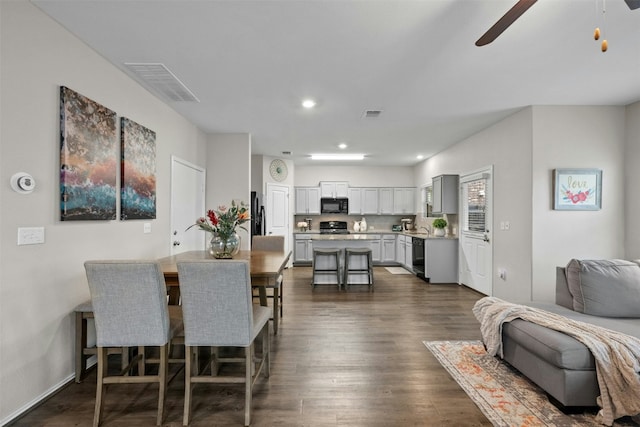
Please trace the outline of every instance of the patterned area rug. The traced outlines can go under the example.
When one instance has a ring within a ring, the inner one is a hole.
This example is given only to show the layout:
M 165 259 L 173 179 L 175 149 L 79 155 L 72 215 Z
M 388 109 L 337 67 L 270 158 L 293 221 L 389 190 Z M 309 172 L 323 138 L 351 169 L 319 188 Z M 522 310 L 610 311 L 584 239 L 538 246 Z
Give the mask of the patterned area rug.
M 601 426 L 595 413 L 589 413 L 566 415 L 549 402 L 544 392 L 517 371 L 499 359 L 488 355 L 480 341 L 423 341 L 424 344 L 476 404 L 494 426 Z M 639 426 L 630 418 L 626 417 L 616 421 L 615 426 Z

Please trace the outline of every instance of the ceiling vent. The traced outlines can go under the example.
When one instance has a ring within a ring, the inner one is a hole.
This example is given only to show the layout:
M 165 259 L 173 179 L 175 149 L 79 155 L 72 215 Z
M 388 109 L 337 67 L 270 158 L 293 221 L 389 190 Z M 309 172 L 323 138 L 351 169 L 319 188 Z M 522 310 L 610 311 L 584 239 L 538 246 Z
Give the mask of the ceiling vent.
M 365 110 L 365 111 L 363 115 L 364 118 L 377 118 L 382 114 L 382 110 L 372 109 L 370 110 Z
M 137 77 L 152 90 L 163 96 L 171 101 L 180 102 L 200 102 L 198 98 L 162 63 L 125 63 L 125 66 Z

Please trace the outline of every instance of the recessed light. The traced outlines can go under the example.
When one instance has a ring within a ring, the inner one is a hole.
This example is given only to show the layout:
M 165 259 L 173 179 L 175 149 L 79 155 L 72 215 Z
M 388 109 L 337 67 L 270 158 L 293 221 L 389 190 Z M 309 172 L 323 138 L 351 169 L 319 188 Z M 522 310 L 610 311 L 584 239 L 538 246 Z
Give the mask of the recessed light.
M 307 109 L 310 109 L 315 107 L 317 102 L 312 99 L 306 99 L 302 101 L 302 106 Z
M 417 155 L 416 157 L 418 160 L 422 160 L 424 157 L 424 156 L 420 154 L 421 155 Z
M 364 154 L 348 154 L 312 154 L 311 157 L 312 160 L 364 160 Z
M 347 144 L 345 143 L 340 143 L 338 146 L 338 148 L 342 149 L 346 149 L 347 148 Z

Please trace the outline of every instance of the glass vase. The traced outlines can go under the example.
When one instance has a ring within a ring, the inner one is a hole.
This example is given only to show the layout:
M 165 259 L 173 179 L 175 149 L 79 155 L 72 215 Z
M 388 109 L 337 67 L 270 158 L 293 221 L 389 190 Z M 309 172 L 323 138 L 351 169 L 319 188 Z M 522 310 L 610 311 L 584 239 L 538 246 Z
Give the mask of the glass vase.
M 209 252 L 212 257 L 219 259 L 231 259 L 240 251 L 240 236 L 234 232 L 228 238 L 224 238 L 215 233 L 210 242 Z

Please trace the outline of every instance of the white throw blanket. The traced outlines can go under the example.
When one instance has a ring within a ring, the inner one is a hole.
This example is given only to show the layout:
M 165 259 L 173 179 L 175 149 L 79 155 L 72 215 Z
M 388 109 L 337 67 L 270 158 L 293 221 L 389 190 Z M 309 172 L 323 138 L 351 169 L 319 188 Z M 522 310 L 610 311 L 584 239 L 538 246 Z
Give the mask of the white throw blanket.
M 595 358 L 598 383 L 601 394 L 597 402 L 602 409 L 599 413 L 602 423 L 611 426 L 614 420 L 621 417 L 640 414 L 640 339 L 590 324 L 570 319 L 564 316 L 534 308 L 510 303 L 494 297 L 481 298 L 474 306 L 473 313 L 480 322 L 483 340 L 489 354 L 503 356 L 502 343 L 502 324 L 518 318 L 567 334 L 587 346 Z

